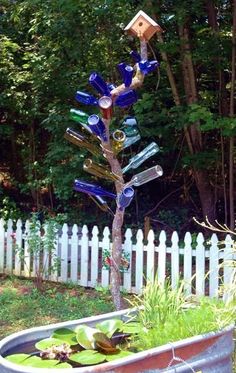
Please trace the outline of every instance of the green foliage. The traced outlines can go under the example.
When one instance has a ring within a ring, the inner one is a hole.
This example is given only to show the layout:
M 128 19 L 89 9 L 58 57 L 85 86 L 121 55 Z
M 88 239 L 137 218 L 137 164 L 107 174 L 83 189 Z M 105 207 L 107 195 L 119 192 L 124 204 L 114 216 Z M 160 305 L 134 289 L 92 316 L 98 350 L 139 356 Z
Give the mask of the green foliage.
M 38 219 L 38 213 L 32 213 L 29 225 L 29 229 L 26 238 L 27 245 L 30 255 L 34 258 L 35 268 L 36 283 L 37 289 L 41 289 L 43 278 L 47 277 L 51 273 L 58 270 L 60 266 L 60 261 L 55 252 L 56 250 L 56 239 L 59 227 L 56 218 L 50 218 L 46 219 L 42 225 Z M 25 248 L 15 245 L 14 249 L 18 252 L 21 260 L 24 261 L 27 267 L 27 263 L 26 259 L 28 255 L 25 251 Z M 31 268 L 27 268 L 30 273 Z
M 213 29 L 204 1 L 198 0 L 193 3 L 188 0 L 150 2 L 117 0 L 107 1 L 94 0 L 91 8 L 85 0 L 45 0 L 33 0 L 13 1 L 3 0 L 0 6 L 0 84 L 1 88 L 0 97 L 0 156 L 2 164 L 9 166 L 17 191 L 33 205 L 49 207 L 61 212 L 68 212 L 71 220 L 94 224 L 97 218 L 94 214 L 87 214 L 81 207 L 85 202 L 72 191 L 73 180 L 81 175 L 81 166 L 86 153 L 67 144 L 63 137 L 66 127 L 73 126 L 68 116 L 70 107 L 79 105 L 73 99 L 74 92 L 79 89 L 93 93 L 86 80 L 91 71 L 99 71 L 108 82 L 119 83 L 120 77 L 115 67 L 121 61 L 129 63 L 128 52 L 139 47 L 137 39 L 124 35 L 123 28 L 141 7 L 150 15 L 156 17 L 164 31 L 164 43 L 158 43 L 156 37 L 152 38 L 148 55 L 161 61 L 159 70 L 146 78 L 137 103 L 132 110 L 137 115 L 143 143 L 125 151 L 122 157 L 124 161 L 152 140 L 157 141 L 161 149 L 158 156 L 164 170 L 163 183 L 173 190 L 180 185 L 189 183 L 193 177 L 192 168 L 207 169 L 210 183 L 220 190 L 224 184 L 221 171 L 221 161 L 222 157 L 221 134 L 226 142 L 229 136 L 235 136 L 235 118 L 229 118 L 229 105 L 232 45 L 231 37 L 232 23 L 232 4 L 228 1 L 217 1 L 216 8 L 218 29 Z M 179 36 L 182 25 L 189 28 L 189 44 L 196 77 L 197 99 L 187 105 L 182 66 L 182 43 Z M 202 148 L 192 156 L 183 137 L 183 131 L 196 123 L 202 132 Z M 166 73 L 167 63 L 161 59 L 161 52 L 167 52 L 181 103 L 176 105 Z M 155 186 L 149 186 L 149 193 L 140 189 L 138 196 L 140 217 L 145 209 L 147 194 L 150 195 L 150 209 L 155 201 L 156 191 Z M 128 110 L 119 114 L 119 122 L 124 115 L 134 114 Z M 196 193 L 193 198 L 195 206 L 201 204 Z M 95 108 L 87 107 L 88 114 L 94 113 Z M 165 196 L 165 187 L 158 195 Z M 228 171 L 226 164 L 225 171 L 227 179 Z M 131 220 L 136 220 L 132 211 Z M 73 124 L 78 130 L 80 125 Z
M 183 223 L 185 223 L 187 218 L 187 211 L 186 209 L 182 209 L 178 211 L 174 210 L 162 209 L 164 210 L 159 210 L 157 215 L 158 219 L 159 220 L 160 220 L 172 228 L 178 231 L 179 231 Z
M 154 283 L 148 283 L 142 296 L 137 297 L 133 305 L 141 307 L 137 317 L 142 327 L 138 335 L 134 337 L 134 344 L 140 350 L 148 349 L 192 336 L 218 330 L 234 322 L 235 318 L 235 304 L 232 302 L 226 305 L 223 301 L 205 298 L 196 301 L 187 298 L 184 294 L 184 282 L 182 281 L 176 290 L 172 290 L 167 281 L 164 285 L 160 285 L 156 279 Z
M 20 218 L 22 218 L 22 213 L 15 202 L 13 201 L 15 200 L 10 199 L 10 197 L 5 196 L 5 197 L 3 196 L 0 207 L 0 216 L 6 221 L 10 219 L 11 219 L 14 221 L 15 221 Z

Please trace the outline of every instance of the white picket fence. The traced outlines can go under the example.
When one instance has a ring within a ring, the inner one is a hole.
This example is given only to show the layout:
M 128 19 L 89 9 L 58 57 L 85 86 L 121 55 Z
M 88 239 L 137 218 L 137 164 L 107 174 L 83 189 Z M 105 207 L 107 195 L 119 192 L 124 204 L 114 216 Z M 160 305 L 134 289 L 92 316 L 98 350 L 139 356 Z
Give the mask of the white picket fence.
M 233 242 L 230 236 L 226 236 L 224 242 L 220 242 L 215 233 L 206 242 L 202 233 L 198 234 L 196 240 L 192 241 L 192 236 L 188 231 L 185 235 L 184 240 L 180 242 L 177 232 L 173 233 L 171 239 L 167 240 L 166 233 L 162 230 L 158 236 L 151 229 L 145 243 L 143 233 L 140 228 L 134 236 L 131 229 L 127 229 L 124 236 L 123 250 L 130 256 L 130 266 L 127 272 L 122 273 L 122 281 L 121 288 L 127 292 L 140 294 L 145 284 L 146 279 L 153 280 L 156 273 L 161 284 L 168 276 L 174 289 L 180 279 L 184 279 L 186 294 L 207 295 L 218 298 L 220 285 L 228 286 L 232 280 L 233 271 L 232 260 L 236 260 L 236 256 L 233 250 Z M 106 226 L 101 234 L 95 225 L 90 233 L 86 225 L 81 228 L 76 225 L 70 227 L 65 223 L 56 238 L 55 250 L 62 263 L 59 272 L 48 275 L 49 280 L 61 282 L 71 282 L 81 286 L 95 288 L 100 285 L 106 289 L 109 285 L 109 270 L 102 267 L 102 250 L 111 249 L 110 229 Z M 30 257 L 28 248 L 27 235 L 29 231 L 29 220 L 24 224 L 20 219 L 16 222 L 15 230 L 12 220 L 5 222 L 0 218 L 0 273 L 28 277 L 35 277 L 35 271 L 34 258 Z M 20 258 L 18 252 L 14 250 L 15 245 L 24 249 L 25 257 L 24 262 Z M 43 259 L 47 266 L 46 253 Z

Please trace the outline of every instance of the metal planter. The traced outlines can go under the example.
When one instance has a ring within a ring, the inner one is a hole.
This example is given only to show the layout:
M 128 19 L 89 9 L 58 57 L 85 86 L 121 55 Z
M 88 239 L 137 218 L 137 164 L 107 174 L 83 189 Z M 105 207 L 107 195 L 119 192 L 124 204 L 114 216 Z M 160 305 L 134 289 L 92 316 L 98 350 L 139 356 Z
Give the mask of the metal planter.
M 233 331 L 234 326 L 232 325 L 222 330 L 193 337 L 137 353 L 131 356 L 111 362 L 103 363 L 99 365 L 68 369 L 59 369 L 60 373 L 94 373 L 98 372 L 117 373 L 135 373 L 139 372 L 146 373 L 156 373 L 160 372 L 171 373 L 188 373 L 193 372 L 210 373 L 231 373 L 232 371 Z M 74 328 L 80 324 L 87 324 L 92 326 L 101 321 L 112 318 L 120 318 L 125 319 L 128 310 L 123 310 L 93 317 L 86 318 L 78 320 L 59 323 L 46 326 L 33 328 L 13 334 L 0 341 L 0 373 L 53 373 L 58 372 L 58 369 L 41 369 L 21 366 L 9 362 L 2 357 L 16 347 L 25 343 L 30 342 L 49 337 L 54 330 L 63 327 Z M 175 361 L 172 357 L 176 357 Z M 171 366 L 167 366 L 172 362 Z

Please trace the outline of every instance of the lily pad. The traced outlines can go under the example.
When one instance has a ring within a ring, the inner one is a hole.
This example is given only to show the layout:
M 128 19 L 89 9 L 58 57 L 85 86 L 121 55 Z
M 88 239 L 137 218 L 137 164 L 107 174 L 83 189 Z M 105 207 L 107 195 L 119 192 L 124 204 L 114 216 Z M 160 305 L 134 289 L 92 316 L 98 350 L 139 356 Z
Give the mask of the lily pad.
M 47 338 L 40 341 L 35 344 L 36 349 L 43 351 L 47 349 L 52 347 L 53 346 L 59 346 L 63 344 L 64 343 L 68 345 L 69 347 L 69 343 L 66 341 L 61 339 L 51 338 Z
M 121 351 L 121 349 L 118 353 L 109 355 L 106 356 L 106 361 L 111 361 L 115 360 L 129 356 L 133 355 L 135 353 L 133 353 L 129 351 Z
M 23 354 L 23 353 L 21 354 L 15 354 L 7 356 L 5 359 L 11 362 L 16 364 L 20 364 L 25 360 L 31 356 L 27 354 Z
M 54 369 L 60 369 L 73 368 L 72 365 L 71 365 L 68 363 L 61 363 L 59 364 L 55 366 L 54 365 Z
M 109 319 L 111 320 L 106 320 L 102 322 L 97 324 L 96 327 L 98 329 L 104 333 L 110 338 L 115 332 L 115 331 L 119 330 L 123 330 L 123 326 L 124 324 L 122 320 L 118 319 Z
M 24 360 L 20 365 L 26 366 L 37 367 L 39 366 L 38 363 L 39 365 L 42 360 L 40 357 L 34 356 L 30 356 L 29 358 Z
M 72 346 L 78 344 L 78 342 L 76 338 L 76 333 L 73 331 L 67 328 L 62 328 L 55 330 L 52 335 L 51 338 L 60 339 L 64 342 L 65 341 L 71 345 L 69 346 Z
M 77 341 L 84 349 L 89 350 L 94 349 L 95 345 L 95 343 L 94 334 L 100 332 L 98 329 L 92 328 L 88 326 L 84 325 L 80 325 L 75 329 L 76 333 L 76 337 Z
M 69 359 L 74 362 L 84 365 L 93 365 L 98 364 L 106 360 L 106 355 L 100 353 L 94 350 L 85 350 L 71 355 Z

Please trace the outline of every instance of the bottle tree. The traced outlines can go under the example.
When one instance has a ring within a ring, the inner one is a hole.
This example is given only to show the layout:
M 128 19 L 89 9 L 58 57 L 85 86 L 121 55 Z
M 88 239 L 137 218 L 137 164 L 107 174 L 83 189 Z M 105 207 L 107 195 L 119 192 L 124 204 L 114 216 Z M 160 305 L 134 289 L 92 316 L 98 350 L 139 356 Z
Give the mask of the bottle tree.
M 141 139 L 135 117 L 125 117 L 122 126 L 111 133 L 110 125 L 114 117 L 114 107 L 123 109 L 132 106 L 137 100 L 136 90 L 142 85 L 146 74 L 150 73 L 159 67 L 156 60 L 148 61 L 147 42 L 156 32 L 161 32 L 161 27 L 141 10 L 136 15 L 124 30 L 140 39 L 140 53 L 133 51 L 129 52 L 134 63 L 134 67 L 123 62 L 117 64 L 123 83 L 117 86 L 107 83 L 96 71 L 89 76 L 89 82 L 96 92 L 96 96 L 83 92 L 77 91 L 75 98 L 82 105 L 92 105 L 101 113 L 89 115 L 80 110 L 74 109 L 70 110 L 71 119 L 81 124 L 82 133 L 69 127 L 66 132 L 65 138 L 75 145 L 85 149 L 92 154 L 93 158 L 86 159 L 83 166 L 84 170 L 95 176 L 114 182 L 116 194 L 108 191 L 99 185 L 95 185 L 78 179 L 74 183 L 74 189 L 79 192 L 83 192 L 89 195 L 102 210 L 111 212 L 105 197 L 116 199 L 116 209 L 113 215 L 112 232 L 112 248 L 108 263 L 111 271 L 110 282 L 113 301 L 117 311 L 123 307 L 120 292 L 120 273 L 122 258 L 122 228 L 125 210 L 131 202 L 134 195 L 133 186 L 137 187 L 162 175 L 162 168 L 158 165 L 136 174 L 126 182 L 123 175 L 131 169 L 136 169 L 148 158 L 156 154 L 160 149 L 154 141 L 146 147 L 142 151 L 131 158 L 126 166 L 122 169 L 119 159 L 119 153 Z M 103 158 L 102 165 L 99 159 Z

